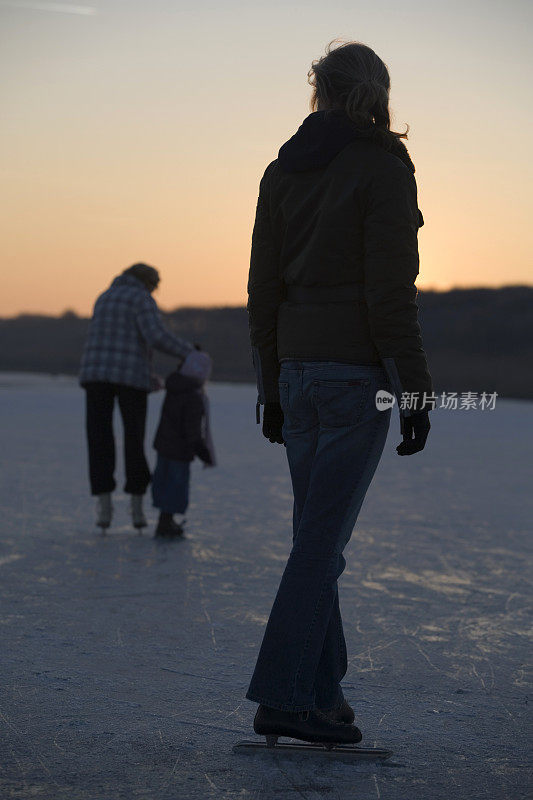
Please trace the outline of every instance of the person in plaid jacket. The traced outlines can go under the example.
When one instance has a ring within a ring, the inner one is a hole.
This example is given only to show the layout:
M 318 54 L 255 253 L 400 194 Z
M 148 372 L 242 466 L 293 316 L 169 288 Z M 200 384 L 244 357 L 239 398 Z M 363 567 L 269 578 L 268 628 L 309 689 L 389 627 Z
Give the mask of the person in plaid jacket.
M 193 345 L 170 332 L 162 323 L 157 305 L 151 294 L 158 285 L 160 280 L 158 270 L 140 262 L 124 270 L 96 300 L 84 348 L 78 380 L 86 393 L 86 425 L 91 493 L 97 497 L 97 525 L 105 529 L 111 524 L 112 512 L 111 494 L 115 487 L 115 446 L 113 432 L 113 411 L 116 397 L 124 425 L 125 470 L 126 474 L 125 492 L 131 495 L 132 520 L 135 527 L 141 528 L 147 525 L 142 508 L 142 501 L 151 477 L 144 451 L 144 439 L 148 392 L 155 388 L 151 367 L 152 350 L 158 350 L 176 357 L 182 362 L 193 349 Z

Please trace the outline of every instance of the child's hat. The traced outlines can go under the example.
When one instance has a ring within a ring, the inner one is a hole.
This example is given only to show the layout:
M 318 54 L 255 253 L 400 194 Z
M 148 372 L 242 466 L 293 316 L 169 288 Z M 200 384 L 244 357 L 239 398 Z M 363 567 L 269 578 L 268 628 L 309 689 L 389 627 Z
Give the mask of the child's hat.
M 179 371 L 182 375 L 194 378 L 203 383 L 209 379 L 212 367 L 212 358 L 204 351 L 194 349 L 186 357 Z

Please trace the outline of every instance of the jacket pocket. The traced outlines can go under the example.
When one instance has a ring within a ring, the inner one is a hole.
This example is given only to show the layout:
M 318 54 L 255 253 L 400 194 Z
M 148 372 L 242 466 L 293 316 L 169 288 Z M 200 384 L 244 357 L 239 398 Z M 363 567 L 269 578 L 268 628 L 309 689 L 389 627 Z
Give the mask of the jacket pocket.
M 366 406 L 370 380 L 363 378 L 359 379 L 322 379 L 314 381 L 314 403 L 318 413 L 320 425 L 327 428 L 337 428 L 354 426 L 359 422 Z

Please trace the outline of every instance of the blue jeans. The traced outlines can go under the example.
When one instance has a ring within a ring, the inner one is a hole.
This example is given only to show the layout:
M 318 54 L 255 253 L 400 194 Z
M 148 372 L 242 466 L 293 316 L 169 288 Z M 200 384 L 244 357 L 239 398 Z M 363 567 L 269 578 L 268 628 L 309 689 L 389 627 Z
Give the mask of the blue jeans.
M 158 453 L 156 467 L 152 479 L 152 493 L 153 505 L 158 508 L 161 512 L 170 514 L 185 513 L 189 502 L 190 466 L 190 462 L 170 459 Z
M 347 565 L 342 553 L 350 538 L 366 493 L 381 457 L 390 423 L 391 409 L 381 411 L 376 408 L 375 395 L 378 390 L 392 391 L 385 370 L 380 366 L 362 366 L 339 363 L 284 360 L 281 364 L 279 383 L 280 400 L 284 414 L 283 432 L 294 494 L 293 517 L 293 546 L 269 618 L 253 675 L 246 695 L 248 699 L 276 709 L 296 712 L 315 708 L 330 709 L 338 707 L 343 699 L 341 684 L 347 669 L 347 653 L 339 605 L 337 580 Z

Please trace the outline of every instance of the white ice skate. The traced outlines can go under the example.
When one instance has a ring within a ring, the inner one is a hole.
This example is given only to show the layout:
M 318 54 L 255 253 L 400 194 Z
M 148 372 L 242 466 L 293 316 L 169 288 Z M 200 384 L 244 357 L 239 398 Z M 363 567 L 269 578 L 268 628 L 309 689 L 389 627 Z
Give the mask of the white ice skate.
M 112 499 L 110 493 L 103 493 L 98 495 L 97 496 L 97 514 L 96 525 L 104 530 L 110 527 L 113 514 Z
M 131 506 L 132 522 L 134 527 L 139 530 L 147 526 L 147 521 L 143 509 L 143 495 L 139 495 L 131 494 Z

